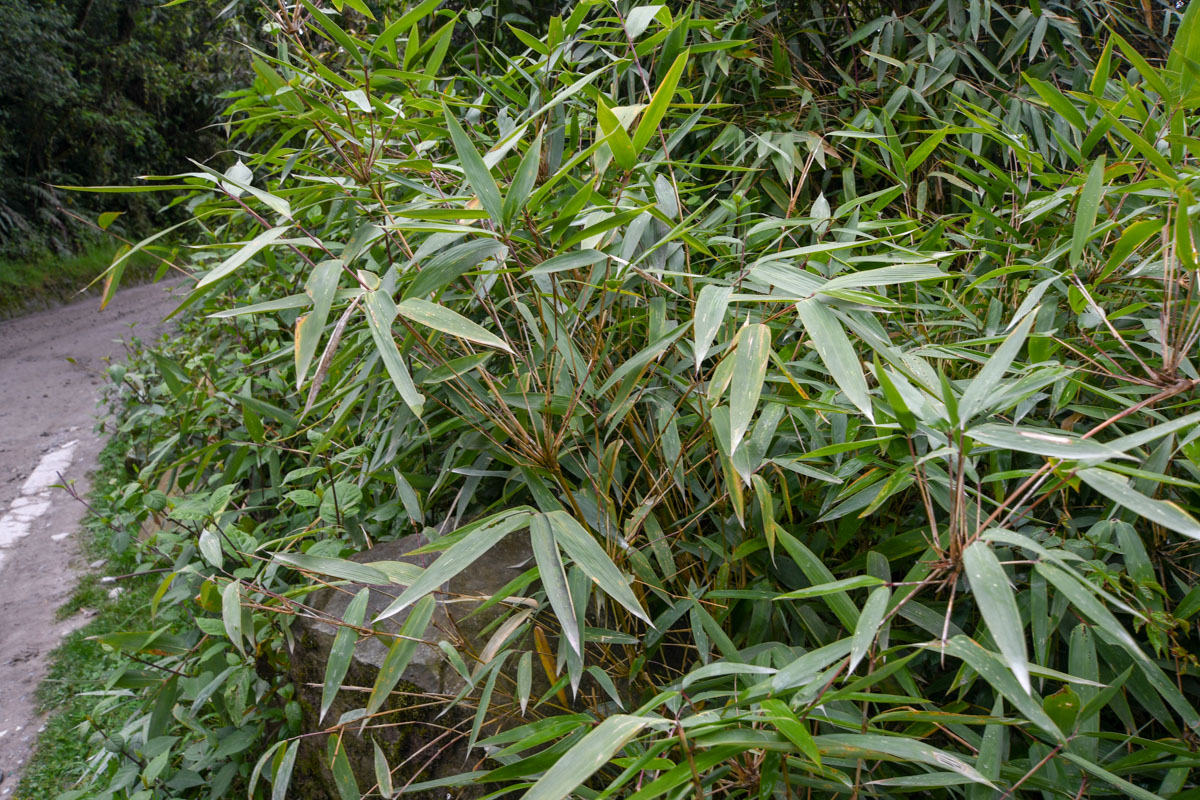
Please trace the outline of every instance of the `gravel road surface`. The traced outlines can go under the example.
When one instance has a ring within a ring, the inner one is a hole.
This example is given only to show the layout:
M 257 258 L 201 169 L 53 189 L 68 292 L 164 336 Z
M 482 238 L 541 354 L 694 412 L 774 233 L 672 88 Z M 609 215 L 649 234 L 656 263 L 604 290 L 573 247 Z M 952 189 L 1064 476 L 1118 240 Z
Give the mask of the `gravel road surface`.
M 103 369 L 126 356 L 122 342 L 134 336 L 152 340 L 169 327 L 161 321 L 179 302 L 170 295 L 173 285 L 151 284 L 120 290 L 104 312 L 95 297 L 0 323 L 0 774 L 0 797 L 11 796 L 44 718 L 34 713 L 34 691 L 47 670 L 47 657 L 66 634 L 86 622 L 86 615 L 58 622 L 55 611 L 65 602 L 86 564 L 79 563 L 78 527 L 85 508 L 56 485 L 63 476 L 82 495 L 88 490 L 88 476 L 104 443 L 95 431 Z

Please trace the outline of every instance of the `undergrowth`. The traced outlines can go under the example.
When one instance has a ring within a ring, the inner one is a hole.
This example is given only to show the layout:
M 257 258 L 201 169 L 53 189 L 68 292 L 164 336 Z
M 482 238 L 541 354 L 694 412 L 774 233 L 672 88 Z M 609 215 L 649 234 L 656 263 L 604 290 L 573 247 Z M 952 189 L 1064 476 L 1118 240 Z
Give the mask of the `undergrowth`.
M 26 260 L 0 259 L 0 320 L 88 295 L 95 295 L 103 284 L 98 283 L 88 288 L 109 267 L 119 247 L 107 241 L 93 243 L 78 254 L 64 257 L 48 252 L 38 257 Z M 132 284 L 154 277 L 159 261 L 141 254 L 132 257 L 124 279 Z

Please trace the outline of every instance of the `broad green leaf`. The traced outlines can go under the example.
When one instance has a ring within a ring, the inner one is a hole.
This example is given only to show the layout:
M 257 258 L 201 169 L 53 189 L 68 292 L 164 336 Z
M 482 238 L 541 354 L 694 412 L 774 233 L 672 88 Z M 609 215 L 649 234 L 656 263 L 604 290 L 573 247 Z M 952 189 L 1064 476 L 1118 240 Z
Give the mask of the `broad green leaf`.
M 384 753 L 377 741 L 372 737 L 374 767 L 378 792 L 385 798 L 391 798 L 394 794 L 391 771 Z
M 850 659 L 847 668 L 847 674 L 851 673 L 866 655 L 874 641 L 884 618 L 891 593 L 887 586 L 879 586 L 873 589 L 864 605 L 851 639 Z
M 376 622 L 393 616 L 426 595 L 437 590 L 445 583 L 471 565 L 505 536 L 528 525 L 531 518 L 530 509 L 523 506 L 486 517 L 458 530 L 459 538 L 440 557 L 423 572 L 419 579 L 412 584 L 376 618 Z
M 599 126 L 605 142 L 611 150 L 614 159 L 621 168 L 627 172 L 632 170 L 637 164 L 637 158 L 631 141 L 628 134 L 615 114 L 602 99 L 598 102 L 596 113 Z
M 245 244 L 226 260 L 205 275 L 196 285 L 195 289 L 201 289 L 231 274 L 264 248 L 272 244 L 291 228 L 289 226 L 281 226 L 266 230 Z
M 565 511 L 551 511 L 543 515 L 549 523 L 556 543 L 596 585 L 631 613 L 648 624 L 652 623 L 631 589 L 627 578 L 587 530 Z
M 208 315 L 209 318 L 216 319 L 230 318 L 244 315 L 304 308 L 312 305 L 312 298 L 307 294 L 296 294 L 274 300 L 241 306 L 216 312 Z
M 309 314 L 298 317 L 296 322 L 295 353 L 297 390 L 301 388 L 314 355 L 327 320 L 342 269 L 342 263 L 339 259 L 320 262 L 313 271 L 306 284 L 306 292 L 312 300 L 312 310 Z
M 1050 107 L 1052 111 L 1070 123 L 1076 130 L 1086 133 L 1089 128 L 1083 116 L 1074 103 L 1064 95 L 1055 87 L 1026 73 L 1021 73 L 1025 80 Z
M 749 427 L 763 388 L 771 344 L 771 332 L 768 326 L 761 324 L 754 324 L 743 327 L 738 336 L 738 344 L 733 356 L 734 360 L 730 393 L 730 454 L 736 451 Z
M 532 651 L 526 651 L 521 656 L 518 663 L 517 678 L 517 696 L 523 716 L 526 712 L 532 686 Z
M 601 768 L 651 721 L 647 718 L 625 715 L 614 715 L 604 720 L 557 760 L 551 768 L 522 796 L 523 800 L 563 800 Z
M 344 559 L 295 553 L 276 553 L 271 557 L 276 561 L 290 567 L 322 574 L 343 580 L 370 585 L 385 585 L 389 583 L 387 575 L 380 570 L 366 565 Z
M 951 277 L 934 265 L 903 264 L 892 266 L 847 273 L 834 277 L 820 287 L 819 292 L 826 293 L 833 291 L 869 287 L 879 287 L 942 279 Z
M 341 800 L 361 800 L 362 796 L 349 761 L 344 741 L 345 733 L 339 735 L 335 747 L 335 751 L 330 766 L 336 788 Z
M 1139 800 L 1164 800 L 1160 796 L 1142 788 L 1122 778 L 1077 754 L 1067 751 L 1063 751 L 1062 756 L 1093 776 L 1118 789 L 1120 793 Z
M 877 587 L 885 582 L 881 579 L 868 575 L 861 575 L 818 585 L 778 595 L 773 599 L 782 600 L 806 599 L 850 591 L 855 589 Z
M 582 655 L 581 636 L 574 604 L 549 519 L 546 514 L 538 513 L 530 519 L 530 540 L 540 577 L 552 609 L 557 617 L 569 644 L 576 653 Z
M 873 421 L 873 412 L 860 360 L 838 319 L 829 308 L 816 298 L 796 302 L 796 308 L 801 321 L 827 370 L 846 396 L 868 419 Z
M 1155 425 L 1140 431 L 1117 438 L 1106 443 L 1111 448 L 1124 452 L 1138 447 L 1142 447 L 1170 434 L 1182 430 L 1192 430 L 1200 426 L 1200 412 L 1194 412 L 1164 423 Z
M 986 423 L 969 429 L 966 433 L 968 437 L 983 444 L 1048 457 L 1093 463 L 1110 459 L 1128 458 L 1125 454 L 1105 444 L 1065 433 L 1059 430 L 1046 430 L 992 423 Z
M 834 575 L 824 563 L 805 545 L 782 527 L 776 530 L 778 540 L 812 585 L 827 585 L 835 582 Z M 853 602 L 842 592 L 823 595 L 824 601 L 840 622 L 848 630 L 854 630 L 857 625 L 859 613 Z
M 419 298 L 409 298 L 396 305 L 397 312 L 405 318 L 440 331 L 481 344 L 497 348 L 512 353 L 511 349 L 505 341 L 491 332 L 444 306 Z
M 993 354 L 988 358 L 983 367 L 967 387 L 958 403 L 959 417 L 964 423 L 970 421 L 975 415 L 988 409 L 998 387 L 1017 356 L 1023 347 L 1037 315 L 1037 308 L 1025 314 Z
M 287 800 L 288 791 L 300 741 L 299 739 L 293 739 L 288 745 L 273 774 L 272 783 L 271 800 Z
M 366 713 L 373 716 L 383 705 L 410 662 L 421 642 L 433 614 L 435 601 L 432 595 L 426 595 L 417 602 L 405 620 L 398 635 L 394 640 L 379 670 L 366 706 Z
M 534 185 L 541 161 L 542 136 L 538 135 L 534 139 L 527 152 L 520 162 L 513 179 L 504 198 L 503 205 L 504 225 L 510 225 L 525 208 L 526 203 Z
M 925 136 L 922 139 L 905 161 L 905 172 L 910 173 L 924 162 L 941 143 L 947 133 L 946 129 L 942 129 Z
M 242 626 L 241 585 L 240 581 L 236 580 L 228 582 L 222 592 L 222 618 L 224 627 L 229 638 L 239 652 L 245 657 Z
M 445 124 L 468 181 L 478 196 L 481 204 L 496 225 L 501 225 L 504 219 L 503 206 L 499 189 L 487 166 L 465 131 L 444 102 L 442 106 Z
M 1171 682 L 1154 661 L 1147 656 L 1137 642 L 1097 596 L 1097 588 L 1062 567 L 1043 560 L 1036 564 L 1035 569 L 1051 584 L 1068 599 L 1078 612 L 1091 621 L 1111 640 L 1116 641 L 1130 655 L 1150 684 L 1184 720 L 1193 730 L 1200 729 L 1200 716 L 1175 685 Z
M 389 297 L 373 290 L 364 294 L 364 306 L 369 327 L 381 358 L 390 377 L 405 404 L 419 417 L 424 403 L 424 397 L 418 393 L 390 330 L 397 310 Z
M 392 48 L 397 37 L 411 28 L 418 22 L 429 15 L 441 4 L 442 0 L 424 0 L 401 16 L 394 22 L 389 25 L 377 36 L 368 56 L 368 61 L 383 47 Z
M 1079 470 L 1078 477 L 1106 498 L 1126 508 L 1155 523 L 1195 539 L 1200 539 L 1200 522 L 1173 502 L 1154 499 L 1143 494 L 1135 489 L 1126 478 L 1109 471 L 1097 468 Z
M 1042 708 L 1042 701 L 1040 697 L 1025 691 L 1011 671 L 993 654 L 968 637 L 960 635 L 940 646 L 936 643 L 927 646 L 945 654 L 960 659 L 995 689 L 1031 722 L 1061 744 L 1065 741 L 1065 737 Z
M 801 655 L 771 678 L 753 687 L 749 694 L 751 698 L 762 693 L 779 693 L 805 686 L 815 678 L 831 664 L 849 655 L 853 645 L 851 639 L 847 638 L 821 647 Z
M 1021 687 L 1029 694 L 1033 693 L 1027 665 L 1028 659 L 1022 618 L 1006 573 L 987 542 L 977 541 L 966 548 L 963 555 L 964 572 L 977 599 L 977 606 L 993 638 Z
M 695 366 L 697 373 L 701 368 L 701 364 L 706 358 L 716 332 L 724 321 L 729 299 L 732 294 L 732 287 L 707 284 L 701 288 L 696 302 L 693 326 L 693 343 Z
M 817 745 L 828 754 L 834 745 L 836 755 L 841 758 L 855 758 L 858 752 L 865 751 L 883 754 L 897 759 L 922 763 L 941 769 L 948 769 L 974 782 L 996 788 L 973 767 L 960 757 L 915 739 L 893 736 L 851 733 L 847 734 L 828 734 L 816 737 Z
M 544 261 L 528 271 L 526 275 L 547 275 L 577 269 L 595 264 L 608 258 L 608 255 L 600 251 L 592 249 L 586 249 L 577 251 L 572 251 L 554 256 Z
M 1153 236 L 1161 231 L 1163 227 L 1163 220 L 1138 220 L 1130 225 L 1125 230 L 1110 251 L 1105 267 L 1099 276 L 1099 280 L 1104 280 L 1125 264 L 1126 260 L 1143 244 Z
M 350 665 L 358 635 L 355 628 L 362 625 L 370 590 L 364 587 L 358 591 L 347 607 L 343 620 L 346 624 L 338 627 L 327 661 L 323 686 L 319 721 L 323 719 L 333 702 Z
M 778 731 L 794 744 L 810 760 L 819 766 L 821 763 L 819 747 L 805 725 L 784 702 L 774 699 L 762 700 L 761 706 Z
M 402 298 L 425 298 L 429 295 L 440 291 L 487 260 L 494 258 L 501 262 L 506 249 L 502 243 L 488 238 L 477 238 L 456 245 L 429 258 L 424 264 L 409 286 L 403 291 Z
M 1091 236 L 1100 204 L 1104 186 L 1105 157 L 1101 155 L 1093 164 L 1081 192 L 1077 205 L 1069 258 L 1069 263 L 1072 268 L 1078 266 L 1084 247 Z
M 654 136 L 675 94 L 681 76 L 691 52 L 686 50 L 677 56 L 655 92 L 649 104 L 644 111 L 632 139 L 632 146 L 634 154 L 640 154 Z

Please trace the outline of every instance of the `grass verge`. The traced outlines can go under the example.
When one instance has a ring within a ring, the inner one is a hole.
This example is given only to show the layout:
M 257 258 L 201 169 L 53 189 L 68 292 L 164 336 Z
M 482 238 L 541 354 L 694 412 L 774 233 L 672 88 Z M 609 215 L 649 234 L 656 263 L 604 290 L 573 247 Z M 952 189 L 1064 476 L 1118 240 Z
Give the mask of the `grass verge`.
M 32 260 L 14 260 L 0 259 L 0 319 L 7 319 L 32 310 L 71 300 L 110 265 L 117 249 L 116 245 L 104 240 L 91 245 L 77 255 L 64 257 L 47 254 Z M 126 269 L 122 283 L 134 283 L 152 276 L 155 269 L 154 260 L 135 253 Z M 99 285 L 90 292 L 98 291 Z
M 84 729 L 116 730 L 127 720 L 121 706 L 98 717 L 94 714 L 105 680 L 119 661 L 118 654 L 108 651 L 90 637 L 118 630 L 144 629 L 151 624 L 148 604 L 157 584 L 154 575 L 124 579 L 117 584 L 122 590 L 115 598 L 108 595 L 114 585 L 101 583 L 100 574 L 90 573 L 82 577 L 68 602 L 58 612 L 62 618 L 90 608 L 96 613 L 85 626 L 69 635 L 51 656 L 51 666 L 36 695 L 40 712 L 55 710 L 37 741 L 34 753 L 13 795 L 18 800 L 48 800 L 72 786 L 86 768 L 86 759 L 95 748 Z M 111 438 L 101 455 L 99 467 L 93 477 L 91 497 L 96 512 L 85 517 L 81 553 L 86 562 L 107 558 L 104 574 L 115 575 L 130 573 L 136 568 L 135 549 L 129 547 L 118 553 L 112 546 L 113 532 L 101 518 L 107 490 L 126 481 L 121 455 L 126 444 L 118 437 Z

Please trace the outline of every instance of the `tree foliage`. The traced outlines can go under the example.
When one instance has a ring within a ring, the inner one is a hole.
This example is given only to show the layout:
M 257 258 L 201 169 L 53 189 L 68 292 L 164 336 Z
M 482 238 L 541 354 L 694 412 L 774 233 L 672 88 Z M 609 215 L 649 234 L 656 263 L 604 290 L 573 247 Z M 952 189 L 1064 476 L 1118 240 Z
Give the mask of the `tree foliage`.
M 254 16 L 243 19 L 222 11 L 224 4 L 209 1 L 168 9 L 129 0 L 3 0 L 0 4 L 0 48 L 10 56 L 0 63 L 0 246 L 7 257 L 29 256 L 50 248 L 62 254 L 73 250 L 82 232 L 66 212 L 125 211 L 128 215 L 120 227 L 130 234 L 143 234 L 150 226 L 154 207 L 131 195 L 105 208 L 70 208 L 71 199 L 52 188 L 57 185 L 102 185 L 128 182 L 140 175 L 175 171 L 186 165 L 188 157 L 206 157 L 219 146 L 220 139 L 208 127 L 220 110 L 219 92 L 241 84 L 248 74 L 235 43 L 254 40 Z
M 519 793 L 528 798 L 702 796 L 1193 797 L 1197 731 L 1195 544 L 1200 451 L 1194 356 L 1200 332 L 1194 223 L 1200 12 L 1090 4 L 915 3 L 899 12 L 835 5 L 709 7 L 580 3 L 512 54 L 453 39 L 462 15 L 431 0 L 387 15 L 355 0 L 324 7 L 305 1 L 272 15 L 279 46 L 254 54 L 255 81 L 226 110 L 243 162 L 223 173 L 199 166 L 159 187 L 186 198 L 197 234 L 188 334 L 122 377 L 133 401 L 123 423 L 139 443 L 137 475 L 120 494 L 124 522 L 159 520 L 143 545 L 146 566 L 169 570 L 155 599 L 163 629 L 109 638 L 137 658 L 109 681 L 107 704 L 128 714 L 118 742 L 100 730 L 85 792 L 162 797 L 237 787 L 252 797 L 285 797 L 301 736 L 323 736 L 341 797 L 430 789 Z M 460 695 L 429 700 L 470 710 L 445 736 L 466 740 L 476 757 L 457 779 L 431 785 L 383 757 L 371 786 L 349 772 L 341 742 L 394 722 L 364 686 L 362 708 L 307 731 L 285 669 L 293 627 L 310 590 L 367 575 L 348 555 L 415 531 L 425 536 L 426 567 L 394 575 L 395 603 L 374 621 L 351 603 L 329 660 L 325 691 L 340 692 L 352 643 L 383 634 L 371 625 L 432 595 L 503 537 L 530 537 L 534 562 L 494 600 L 504 614 L 482 647 L 427 626 L 405 632 L 439 646 L 467 681 Z

